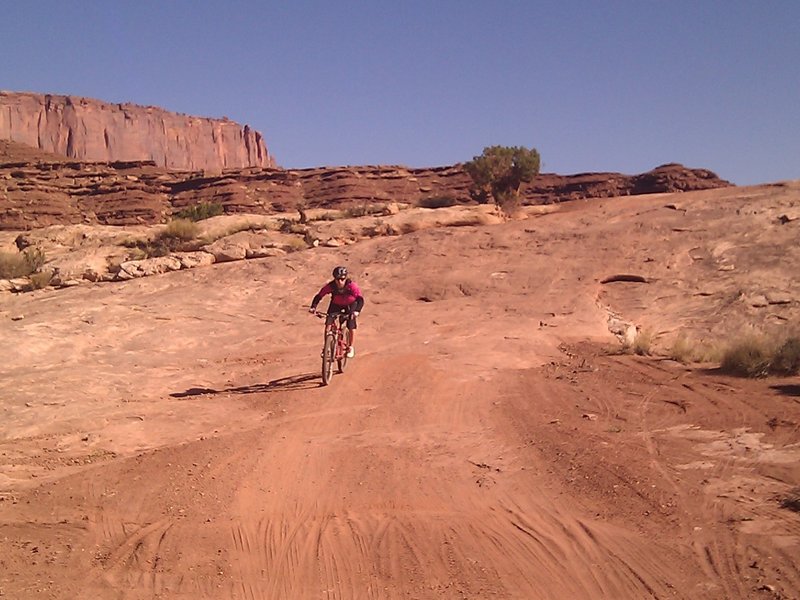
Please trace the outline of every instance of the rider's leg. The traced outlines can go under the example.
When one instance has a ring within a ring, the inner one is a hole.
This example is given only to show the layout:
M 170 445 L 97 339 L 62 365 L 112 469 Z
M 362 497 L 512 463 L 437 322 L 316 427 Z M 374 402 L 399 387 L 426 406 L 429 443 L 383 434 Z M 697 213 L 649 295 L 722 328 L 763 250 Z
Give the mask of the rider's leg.
M 349 340 L 348 357 L 350 358 L 354 357 L 355 352 L 354 347 L 354 343 L 355 331 L 357 327 L 356 317 L 351 314 L 347 322 L 347 325 L 349 333 Z
M 335 312 L 332 311 L 332 307 L 333 306 L 329 305 L 327 311 L 327 315 L 325 321 L 325 327 L 323 333 L 323 349 L 324 347 L 324 343 L 327 337 L 329 326 L 334 322 L 337 317 Z

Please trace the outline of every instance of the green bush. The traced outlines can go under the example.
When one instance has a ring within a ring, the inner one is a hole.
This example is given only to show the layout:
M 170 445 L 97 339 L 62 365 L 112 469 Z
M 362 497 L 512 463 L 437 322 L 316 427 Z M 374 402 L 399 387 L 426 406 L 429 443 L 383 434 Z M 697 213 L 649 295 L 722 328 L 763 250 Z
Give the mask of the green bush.
M 195 222 L 224 214 L 224 207 L 218 203 L 202 202 L 184 209 L 175 214 L 176 219 L 183 219 Z
M 464 164 L 464 169 L 473 181 L 469 191 L 472 198 L 480 203 L 486 203 L 492 200 L 505 214 L 512 215 L 518 210 L 521 203 L 520 190 L 523 183 L 531 181 L 540 171 L 540 156 L 535 148 L 492 146 L 484 148 L 483 153 Z
M 45 254 L 41 249 L 35 248 L 28 248 L 21 252 L 0 252 L 0 278 L 9 279 L 28 276 L 38 271 L 44 264 L 46 259 Z

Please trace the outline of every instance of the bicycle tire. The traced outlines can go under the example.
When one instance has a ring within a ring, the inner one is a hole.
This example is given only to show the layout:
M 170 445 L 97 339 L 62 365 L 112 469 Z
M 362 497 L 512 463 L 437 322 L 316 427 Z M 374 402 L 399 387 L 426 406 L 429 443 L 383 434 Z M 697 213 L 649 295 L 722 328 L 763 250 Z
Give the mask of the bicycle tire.
M 347 348 L 349 348 L 349 342 L 350 334 L 349 330 L 345 330 L 342 337 L 346 340 L 344 352 L 342 355 L 342 357 L 337 359 L 338 369 L 338 373 L 343 373 L 346 367 L 348 359 L 347 354 Z
M 334 335 L 326 335 L 322 355 L 322 379 L 323 385 L 328 385 L 333 375 L 333 369 L 335 353 L 335 347 L 336 341 Z

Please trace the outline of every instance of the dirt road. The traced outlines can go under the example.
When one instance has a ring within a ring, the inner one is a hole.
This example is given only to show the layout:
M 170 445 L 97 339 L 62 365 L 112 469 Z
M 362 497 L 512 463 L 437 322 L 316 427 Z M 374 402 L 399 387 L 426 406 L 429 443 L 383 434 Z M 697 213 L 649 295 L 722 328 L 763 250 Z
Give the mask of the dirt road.
M 723 326 L 705 316 L 708 311 L 732 319 L 745 309 L 726 304 L 725 289 L 738 281 L 705 278 L 709 264 L 691 260 L 670 278 L 691 248 L 716 248 L 734 226 L 675 238 L 675 220 L 683 217 L 662 198 L 612 200 L 574 207 L 540 219 L 495 226 L 437 230 L 334 249 L 186 271 L 129 282 L 12 296 L 0 306 L 6 355 L 0 370 L 3 421 L 0 445 L 0 594 L 10 598 L 234 598 L 238 599 L 575 598 L 795 598 L 800 587 L 800 520 L 785 502 L 800 481 L 800 383 L 796 378 L 749 381 L 725 377 L 710 366 L 687 367 L 673 361 L 618 354 L 608 326 L 612 312 L 667 331 L 666 321 L 709 332 Z M 367 294 L 355 361 L 326 388 L 318 384 L 320 324 L 302 311 L 335 262 L 348 263 Z M 651 284 L 599 284 L 606 275 L 646 271 Z M 683 195 L 701 210 L 720 210 L 714 194 Z M 713 284 L 702 306 L 684 290 Z M 645 230 L 635 223 L 648 210 Z

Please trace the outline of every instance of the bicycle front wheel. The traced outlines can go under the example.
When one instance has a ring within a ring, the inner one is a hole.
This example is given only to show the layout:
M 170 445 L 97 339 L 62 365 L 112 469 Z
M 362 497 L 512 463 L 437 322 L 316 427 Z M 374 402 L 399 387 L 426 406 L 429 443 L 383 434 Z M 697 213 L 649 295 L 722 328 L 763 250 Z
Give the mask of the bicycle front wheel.
M 334 335 L 326 335 L 324 343 L 322 357 L 322 383 L 327 386 L 333 375 L 333 371 L 335 352 L 335 347 L 336 341 Z
M 345 331 L 342 335 L 343 342 L 340 351 L 341 356 L 337 360 L 339 373 L 343 373 L 346 367 L 348 358 L 347 355 L 347 350 L 350 344 L 350 334 L 349 330 L 345 330 Z

